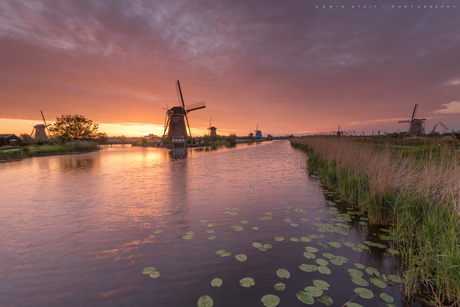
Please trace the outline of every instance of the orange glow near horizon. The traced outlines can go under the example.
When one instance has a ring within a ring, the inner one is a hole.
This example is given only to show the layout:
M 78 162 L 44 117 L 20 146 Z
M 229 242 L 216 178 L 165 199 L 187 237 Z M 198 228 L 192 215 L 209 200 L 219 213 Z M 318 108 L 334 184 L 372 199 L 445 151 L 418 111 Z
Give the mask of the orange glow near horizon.
M 127 137 L 140 137 L 152 134 L 162 136 L 164 131 L 164 126 L 160 125 L 140 123 L 99 123 L 99 132 L 104 133 L 104 132 L 110 137 L 123 135 Z M 0 134 L 15 134 L 19 136 L 21 134 L 31 134 L 34 125 L 41 124 L 43 123 L 39 121 L 12 119 L 0 119 Z M 192 136 L 201 136 L 209 134 L 207 128 L 201 128 L 191 128 Z M 231 133 L 226 133 L 222 128 L 221 135 L 226 135 Z M 55 122 L 46 122 L 52 124 Z

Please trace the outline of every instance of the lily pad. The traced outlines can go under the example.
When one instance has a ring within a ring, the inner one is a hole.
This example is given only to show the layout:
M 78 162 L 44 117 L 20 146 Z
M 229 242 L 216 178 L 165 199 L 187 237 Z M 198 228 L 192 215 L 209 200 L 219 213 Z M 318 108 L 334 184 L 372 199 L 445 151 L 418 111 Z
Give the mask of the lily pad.
M 357 285 L 360 286 L 364 287 L 368 287 L 369 285 L 369 283 L 367 281 L 360 277 L 354 276 L 353 275 L 351 281 Z
M 350 302 L 351 303 L 347 303 L 346 306 L 349 307 L 364 307 L 361 305 L 356 303 Z
M 211 223 L 213 224 L 208 224 L 207 227 L 213 227 L 217 224 Z
M 313 253 L 318 252 L 318 249 L 314 247 L 307 246 L 306 248 L 305 246 L 305 250 L 308 252 L 312 252 Z
M 324 266 L 320 266 L 319 265 L 318 270 L 320 273 L 328 275 L 331 274 L 331 270 L 328 267 Z
M 300 220 L 304 222 L 308 222 L 310 220 L 307 218 L 301 218 Z
M 362 264 L 360 263 L 356 263 L 354 264 L 356 268 L 361 269 L 365 269 L 365 266 Z
M 263 296 L 261 300 L 265 307 L 274 307 L 278 305 L 280 301 L 279 297 L 275 296 L 277 295 L 272 295 L 271 294 Z
M 395 275 L 388 275 L 387 278 L 389 280 L 396 283 L 401 283 L 403 282 L 401 278 L 399 276 Z
M 285 290 L 286 286 L 284 283 L 278 283 L 276 284 L 275 284 L 274 288 L 276 289 L 274 290 L 281 291 Z
M 231 253 L 227 252 L 225 252 L 219 255 L 222 257 L 226 257 L 231 255 Z
M 214 229 L 210 229 L 206 230 L 206 232 L 210 234 L 214 233 Z
M 315 280 L 313 280 L 313 284 L 318 288 L 324 290 L 329 290 L 330 286 L 330 284 L 325 281 L 317 279 Z
M 316 265 L 306 264 L 302 264 L 298 267 L 302 270 L 306 272 L 313 272 L 318 270 L 318 267 Z
M 154 234 L 159 234 L 163 232 L 163 230 L 158 230 L 154 231 Z
M 259 230 L 259 227 L 256 226 L 251 229 L 253 230 Z
M 211 282 L 211 286 L 215 287 L 219 287 L 221 286 L 223 282 L 222 283 L 222 279 L 218 278 L 214 278 Z
M 284 269 L 278 269 L 276 272 L 277 276 L 281 278 L 289 278 L 290 276 L 290 275 L 289 271 L 288 271 Z
M 299 242 L 299 239 L 297 238 L 291 238 L 290 240 L 294 242 Z
M 143 269 L 142 274 L 150 274 L 156 271 L 157 270 L 153 267 L 147 267 Z
M 330 245 L 336 248 L 340 248 L 341 246 L 341 244 L 337 242 L 329 242 L 329 246 Z
M 221 249 L 223 250 L 219 250 L 215 252 L 216 254 L 220 255 L 226 252 L 224 251 L 226 250 Z
M 198 301 L 197 304 L 198 307 L 212 307 L 213 305 L 213 301 L 211 297 L 207 295 L 203 295 L 205 296 L 201 296 Z
M 340 266 L 344 263 L 338 259 L 334 258 L 335 259 L 331 259 L 330 262 L 335 265 Z
M 251 244 L 254 246 L 252 247 L 259 248 L 263 246 L 262 244 L 258 242 L 255 242 Z
M 380 272 L 376 269 L 371 267 L 367 267 L 365 270 L 369 275 L 380 276 Z
M 370 299 L 374 297 L 374 296 L 373 292 L 365 288 L 361 288 L 359 287 L 354 289 L 354 292 L 360 296 L 362 298 L 366 299 Z
M 161 274 L 157 271 L 151 273 L 148 275 L 152 278 L 158 278 L 160 275 Z
M 311 242 L 311 239 L 308 237 L 303 237 L 300 239 L 302 242 L 307 242 L 305 243 Z
M 282 237 L 275 237 L 275 241 L 282 241 L 285 239 Z
M 254 279 L 249 277 L 248 277 L 241 279 L 240 282 L 239 282 L 241 286 L 246 287 L 250 287 L 255 285 Z
M 359 277 L 363 276 L 363 272 L 360 271 L 356 269 L 349 269 L 347 270 L 350 275 L 350 276 L 355 277 Z
M 321 266 L 327 266 L 328 264 L 328 262 L 326 260 L 322 259 L 316 259 L 316 260 L 315 262 Z
M 247 260 L 247 256 L 244 254 L 239 254 L 235 256 L 236 259 L 241 262 L 245 262 Z
M 348 262 L 348 258 L 347 258 L 343 256 L 336 256 L 335 259 L 340 261 L 344 263 L 347 263 Z
M 291 226 L 294 227 L 298 227 L 298 224 L 296 223 L 291 223 Z
M 388 303 L 392 303 L 394 300 L 395 299 L 391 296 L 385 293 L 381 293 L 380 296 L 382 299 Z
M 316 258 L 315 254 L 308 252 L 304 252 L 303 254 L 305 258 L 310 259 L 314 259 Z
M 331 306 L 333 303 L 333 301 L 331 297 L 324 295 L 319 298 L 317 298 L 317 302 L 318 301 L 326 305 L 327 306 Z
M 248 221 L 240 221 L 241 224 L 247 224 L 250 222 Z
M 297 298 L 303 303 L 309 305 L 315 304 L 314 303 L 314 298 L 310 295 L 303 291 L 299 291 L 301 292 L 296 293 Z
M 216 238 L 216 236 L 212 235 L 214 236 L 211 236 L 206 239 L 211 240 L 212 240 Z
M 376 286 L 382 289 L 385 289 L 387 285 L 385 284 L 386 283 L 377 278 L 372 278 L 370 279 L 371 283 L 372 283 Z
M 333 254 L 329 253 L 323 253 L 323 256 L 329 259 L 334 259 L 335 257 Z
M 313 286 L 309 286 L 304 289 L 304 290 L 307 294 L 313 297 L 318 297 L 322 295 L 323 294 L 323 290 L 319 288 Z
M 201 223 L 207 223 L 205 222 L 209 221 L 204 219 L 199 222 Z

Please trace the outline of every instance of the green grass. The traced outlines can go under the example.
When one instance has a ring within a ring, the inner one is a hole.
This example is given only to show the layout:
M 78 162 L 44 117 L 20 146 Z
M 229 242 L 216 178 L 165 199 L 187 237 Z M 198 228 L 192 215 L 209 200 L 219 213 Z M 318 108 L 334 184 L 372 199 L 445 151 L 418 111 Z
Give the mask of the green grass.
M 426 193 L 420 193 L 410 185 L 399 189 L 391 186 L 390 180 L 379 172 L 363 172 L 358 168 L 343 165 L 334 159 L 328 159 L 316 153 L 311 146 L 291 141 L 292 146 L 308 152 L 308 166 L 310 171 L 317 171 L 327 186 L 336 190 L 340 196 L 348 205 L 368 215 L 370 223 L 390 225 L 399 247 L 402 262 L 400 266 L 405 270 L 405 293 L 408 297 L 415 295 L 437 306 L 448 305 L 458 306 L 460 299 L 460 255 L 459 246 L 460 232 L 457 195 L 454 188 L 446 191 L 443 181 L 454 178 L 434 177 L 426 187 Z M 395 162 L 396 169 L 398 165 L 402 170 L 399 176 L 403 176 L 407 166 L 403 159 L 412 155 L 414 162 L 410 167 L 415 168 L 428 168 L 424 163 L 434 163 L 434 166 L 442 169 L 446 164 L 441 162 L 445 157 L 455 160 L 455 156 L 448 157 L 452 153 L 439 150 L 437 146 L 427 145 L 417 150 L 401 152 L 396 149 L 388 159 Z M 388 152 L 381 149 L 372 151 L 372 155 L 381 156 Z M 369 161 L 369 167 L 374 167 L 378 163 L 374 161 Z M 324 141 L 329 146 L 334 139 Z M 353 150 L 368 150 L 357 147 Z M 373 178 L 379 174 L 380 178 Z M 367 163 L 361 160 L 361 164 Z
M 81 142 L 71 142 L 67 144 L 61 145 L 48 145 L 25 147 L 20 150 L 16 151 L 11 151 L 5 152 L 5 150 L 0 150 L 0 160 L 9 161 L 33 157 L 54 155 L 74 153 L 78 153 L 95 151 L 99 149 L 96 143 L 92 142 L 87 142 L 83 141 Z M 7 148 L 12 150 L 12 147 Z

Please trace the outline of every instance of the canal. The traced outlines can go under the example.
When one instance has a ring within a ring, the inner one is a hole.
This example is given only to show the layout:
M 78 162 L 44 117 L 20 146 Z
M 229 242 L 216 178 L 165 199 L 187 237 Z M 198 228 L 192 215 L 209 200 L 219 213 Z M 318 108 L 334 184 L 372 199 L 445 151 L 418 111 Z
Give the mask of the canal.
M 403 306 L 397 259 L 385 229 L 369 226 L 365 217 L 346 209 L 336 195 L 322 187 L 320 178 L 308 172 L 305 153 L 291 147 L 289 141 L 273 141 L 212 150 L 190 149 L 186 152 L 174 152 L 158 148 L 124 147 L 108 147 L 92 153 L 34 158 L 0 165 L 0 306 L 212 306 L 256 306 L 344 306 Z

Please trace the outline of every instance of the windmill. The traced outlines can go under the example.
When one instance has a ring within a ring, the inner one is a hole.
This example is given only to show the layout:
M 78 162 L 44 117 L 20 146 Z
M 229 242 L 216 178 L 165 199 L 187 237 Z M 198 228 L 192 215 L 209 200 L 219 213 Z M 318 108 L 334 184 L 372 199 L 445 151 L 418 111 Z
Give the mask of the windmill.
M 409 123 L 409 125 L 408 134 L 413 135 L 417 134 L 415 133 L 420 133 L 425 134 L 424 125 L 424 121 L 425 123 L 426 119 L 417 119 L 415 118 L 417 110 L 417 104 L 415 104 L 414 110 L 412 116 L 410 120 L 399 121 L 398 123 Z
M 255 131 L 255 138 L 260 139 L 262 138 L 262 134 L 260 130 L 258 130 L 258 123 Z
M 184 145 L 187 140 L 192 138 L 188 119 L 187 114 L 192 111 L 204 108 L 206 107 L 204 102 L 197 103 L 192 105 L 188 108 L 186 108 L 183 97 L 180 85 L 179 80 L 177 80 L 176 85 L 178 99 L 182 106 L 175 106 L 167 110 L 165 117 L 165 124 L 163 138 L 167 135 L 169 140 L 176 146 Z
M 345 132 L 340 130 L 340 126 L 339 124 L 338 129 L 337 131 L 332 131 L 332 133 L 337 134 L 335 135 L 339 137 L 344 133 L 342 132 Z
M 40 111 L 44 122 L 44 124 L 34 125 L 31 135 L 32 138 L 37 139 L 49 139 L 49 138 L 46 132 L 48 126 L 52 125 L 51 124 L 47 124 L 44 116 L 42 111 Z
M 216 133 L 217 128 L 213 126 L 211 126 L 212 118 L 211 116 L 210 121 L 210 123 L 208 129 L 209 130 L 210 130 L 209 134 L 210 136 L 214 136 L 218 135 Z

